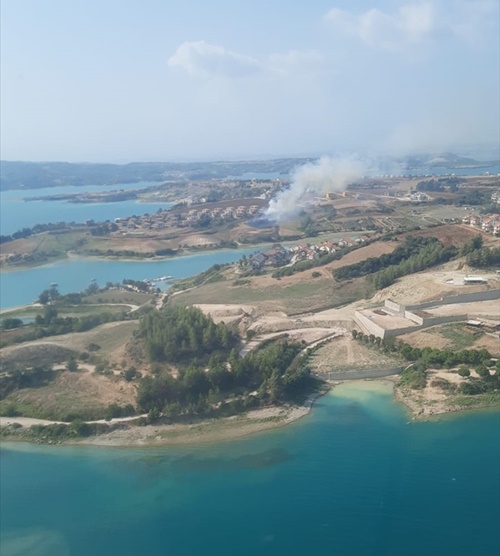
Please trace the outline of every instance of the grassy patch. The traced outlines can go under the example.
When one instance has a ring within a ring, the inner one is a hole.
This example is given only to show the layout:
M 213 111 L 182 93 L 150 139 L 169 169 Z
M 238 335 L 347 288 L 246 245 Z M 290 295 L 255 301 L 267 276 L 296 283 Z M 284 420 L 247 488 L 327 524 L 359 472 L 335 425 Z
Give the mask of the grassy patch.
M 77 418 L 84 420 L 97 420 L 105 417 L 106 413 L 106 406 L 95 400 L 89 399 L 79 399 L 72 395 L 68 395 L 62 392 L 58 392 L 56 388 L 52 388 L 50 394 L 50 401 L 44 394 L 40 395 L 41 389 L 33 390 L 26 390 L 15 392 L 0 402 L 0 414 L 4 414 L 6 409 L 15 409 L 16 415 L 24 417 L 42 419 L 61 421 L 71 421 Z
M 451 348 L 458 350 L 466 349 L 471 346 L 480 338 L 485 334 L 479 330 L 472 330 L 466 327 L 465 323 L 450 323 L 440 327 L 439 331 L 442 336 L 452 342 Z
M 120 290 L 107 290 L 107 291 L 88 296 L 84 299 L 87 303 L 100 304 L 105 304 L 122 303 L 127 304 L 142 305 L 151 301 L 155 297 L 150 294 L 131 292 Z
M 302 282 L 288 286 L 282 286 L 278 281 L 275 285 L 259 288 L 254 288 L 246 286 L 238 287 L 233 284 L 229 289 L 226 284 L 220 283 L 208 284 L 172 298 L 171 302 L 175 304 L 186 305 L 207 303 L 207 299 L 211 303 L 231 304 L 275 303 L 284 309 L 289 314 L 297 314 L 340 306 L 364 297 L 366 286 L 365 280 L 361 279 L 336 285 L 331 279 L 316 280 L 309 282 Z
M 498 407 L 500 404 L 500 390 L 496 390 L 475 395 L 457 395 L 449 398 L 447 403 L 451 406 L 458 406 L 466 409 L 470 408 L 493 407 Z

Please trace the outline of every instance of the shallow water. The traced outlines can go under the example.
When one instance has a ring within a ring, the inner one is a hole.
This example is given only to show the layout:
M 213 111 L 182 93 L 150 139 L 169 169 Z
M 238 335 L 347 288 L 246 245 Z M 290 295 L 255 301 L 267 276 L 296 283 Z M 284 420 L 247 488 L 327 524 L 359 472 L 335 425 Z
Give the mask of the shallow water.
M 53 555 L 165 554 L 272 555 L 333 554 L 358 556 L 468 555 L 497 556 L 500 546 L 498 524 L 500 520 L 500 412 L 478 412 L 431 422 L 409 424 L 403 407 L 392 402 L 390 386 L 380 383 L 344 384 L 317 402 L 312 414 L 293 425 L 233 442 L 177 448 L 109 449 L 4 445 L 1 454 L 1 514 L 2 556 L 18 554 Z
M 141 203 L 135 200 L 109 203 L 70 203 L 64 200 L 44 201 L 26 201 L 32 198 L 43 197 L 54 195 L 90 192 L 102 192 L 114 190 L 129 190 L 142 189 L 160 184 L 154 182 L 141 182 L 133 184 L 119 184 L 111 186 L 68 186 L 37 189 L 2 191 L 0 195 L 0 234 L 9 235 L 25 227 L 32 227 L 37 224 L 57 223 L 62 221 L 69 222 L 84 223 L 91 218 L 97 222 L 134 215 L 143 215 L 147 213 L 154 213 L 160 209 L 168 209 L 173 203 Z
M 166 275 L 179 279 L 195 275 L 206 270 L 212 265 L 236 262 L 245 254 L 249 255 L 256 251 L 255 247 L 235 250 L 220 250 L 212 252 L 167 259 L 159 261 L 130 261 L 95 259 L 71 259 L 30 269 L 4 271 L 0 275 L 0 307 L 4 309 L 16 307 L 34 302 L 42 291 L 49 287 L 51 283 L 57 283 L 60 293 L 76 292 L 84 290 L 94 280 L 102 287 L 108 282 L 121 282 L 125 279 L 133 279 L 137 280 L 152 279 Z M 168 282 L 158 283 L 159 287 L 166 287 Z

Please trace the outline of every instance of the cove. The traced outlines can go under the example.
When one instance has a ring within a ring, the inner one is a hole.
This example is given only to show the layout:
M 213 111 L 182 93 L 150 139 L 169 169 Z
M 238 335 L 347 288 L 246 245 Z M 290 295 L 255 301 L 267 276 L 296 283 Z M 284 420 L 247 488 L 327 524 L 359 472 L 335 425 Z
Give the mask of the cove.
M 93 218 L 96 222 L 134 215 L 142 215 L 156 212 L 160 209 L 168 209 L 173 203 L 142 203 L 132 200 L 109 203 L 70 203 L 66 201 L 33 201 L 25 202 L 32 198 L 52 195 L 101 191 L 142 189 L 160 184 L 153 182 L 141 182 L 133 184 L 118 184 L 111 186 L 69 186 L 24 190 L 9 190 L 1 193 L 0 214 L 0 230 L 2 235 L 9 235 L 25 227 L 32 227 L 37 224 L 55 223 L 60 221 L 82 223 Z
M 1 285 L 0 292 L 0 308 L 5 309 L 32 303 L 36 300 L 41 291 L 48 288 L 51 283 L 57 283 L 60 293 L 64 293 L 81 291 L 88 287 L 91 281 L 95 279 L 99 285 L 103 286 L 108 282 L 121 282 L 124 278 L 137 280 L 150 279 L 160 276 L 169 275 L 177 279 L 195 275 L 207 269 L 214 264 L 232 263 L 240 259 L 244 254 L 248 255 L 255 252 L 255 247 L 235 250 L 224 250 L 157 261 L 116 261 L 100 259 L 72 259 L 30 269 L 5 271 L 0 274 Z

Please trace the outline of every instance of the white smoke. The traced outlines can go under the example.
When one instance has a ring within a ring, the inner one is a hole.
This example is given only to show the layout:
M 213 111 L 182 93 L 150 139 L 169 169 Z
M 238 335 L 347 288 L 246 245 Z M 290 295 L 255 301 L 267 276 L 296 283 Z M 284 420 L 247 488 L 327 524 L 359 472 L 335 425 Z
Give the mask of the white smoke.
M 337 192 L 342 191 L 354 180 L 363 176 L 366 170 L 365 165 L 358 159 L 352 157 L 346 158 L 333 158 L 325 156 L 318 160 L 304 165 L 295 170 L 290 187 L 278 194 L 276 198 L 271 201 L 266 212 L 266 217 L 278 221 L 287 216 L 291 216 L 299 210 L 301 205 L 306 198 L 314 195 L 322 196 L 329 192 Z

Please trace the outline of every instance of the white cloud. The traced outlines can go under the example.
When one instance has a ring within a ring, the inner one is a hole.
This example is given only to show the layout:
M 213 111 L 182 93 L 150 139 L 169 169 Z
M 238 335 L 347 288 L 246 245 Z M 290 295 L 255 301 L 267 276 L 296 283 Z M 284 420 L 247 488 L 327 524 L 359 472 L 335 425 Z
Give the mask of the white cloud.
M 182 43 L 168 61 L 169 66 L 183 69 L 191 75 L 197 77 L 240 77 L 255 74 L 264 74 L 270 77 L 298 76 L 305 73 L 309 74 L 318 72 L 323 61 L 323 55 L 315 50 L 302 51 L 298 50 L 292 50 L 282 53 L 274 53 L 263 59 L 259 60 L 204 41 Z
M 169 66 L 183 69 L 193 76 L 205 76 L 214 75 L 232 77 L 241 77 L 261 70 L 262 67 L 259 61 L 254 58 L 248 56 L 233 52 L 221 46 L 211 44 L 204 41 L 197 41 L 193 42 L 185 42 L 180 45 L 174 55 L 171 56 L 168 61 Z
M 323 17 L 337 33 L 358 39 L 369 47 L 392 51 L 403 50 L 415 45 L 421 46 L 437 38 L 452 37 L 471 44 L 478 45 L 483 44 L 493 37 L 498 43 L 499 5 L 498 0 L 431 0 L 414 3 L 406 3 L 393 12 L 384 12 L 376 7 L 360 13 L 334 8 Z
M 386 13 L 376 8 L 371 9 L 359 14 L 354 14 L 345 10 L 334 8 L 323 17 L 329 22 L 333 28 L 346 35 L 357 38 L 369 46 L 389 50 L 396 50 L 403 46 L 422 42 L 428 39 L 436 28 L 436 15 L 434 6 L 429 2 L 417 4 L 409 4 L 402 6 L 394 13 Z

